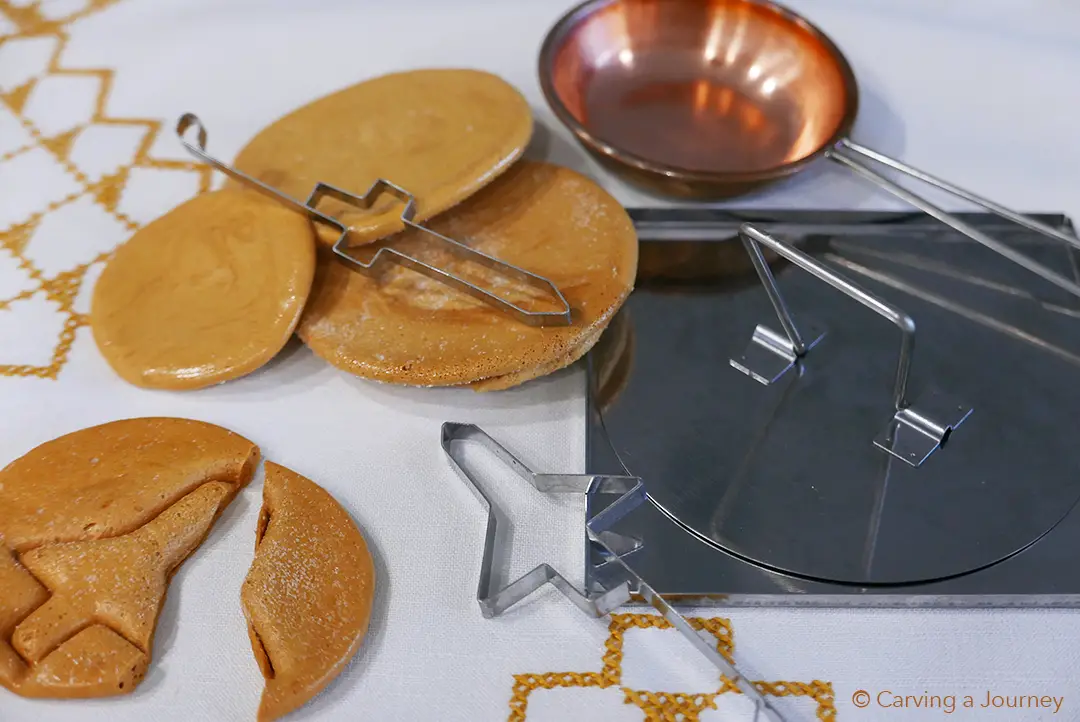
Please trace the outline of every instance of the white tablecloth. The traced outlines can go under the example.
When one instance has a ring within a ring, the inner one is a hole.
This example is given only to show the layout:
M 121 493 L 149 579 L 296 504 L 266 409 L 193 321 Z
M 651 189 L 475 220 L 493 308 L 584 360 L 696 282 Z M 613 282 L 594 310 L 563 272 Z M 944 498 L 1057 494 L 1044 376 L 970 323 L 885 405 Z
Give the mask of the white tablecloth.
M 294 718 L 326 720 L 542 720 L 749 719 L 745 699 L 721 689 L 717 674 L 672 630 L 654 628 L 633 610 L 609 620 L 590 620 L 550 590 L 495 621 L 482 619 L 474 598 L 483 533 L 484 513 L 450 470 L 438 445 L 443 420 L 476 421 L 530 463 L 547 470 L 581 471 L 583 461 L 583 374 L 577 368 L 505 393 L 399 389 L 362 382 L 329 368 L 297 345 L 255 376 L 209 390 L 181 395 L 137 390 L 114 378 L 95 350 L 83 314 L 103 256 L 135 228 L 198 191 L 206 177 L 193 169 L 170 130 L 180 112 L 195 111 L 209 127 L 211 151 L 227 159 L 262 125 L 307 100 L 375 74 L 410 67 L 456 65 L 491 69 L 521 88 L 554 134 L 546 155 L 599 177 L 627 206 L 655 203 L 606 176 L 555 126 L 535 81 L 535 58 L 541 36 L 568 4 L 561 0 L 348 1 L 240 0 L 0 0 L 0 465 L 60 433 L 117 418 L 177 414 L 226 425 L 260 444 L 265 455 L 327 486 L 363 526 L 377 558 L 379 588 L 369 638 L 342 677 Z M 793 3 L 843 46 L 860 77 L 864 100 L 855 138 L 1022 210 L 1066 211 L 1080 220 L 1080 6 L 1065 0 L 805 0 Z M 1080 614 L 1061 611 L 959 612 L 724 610 L 694 610 L 711 631 L 734 643 L 739 664 L 768 685 L 792 720 L 1080 720 Z M 70 703 L 26 700 L 0 690 L 0 721 L 253 720 L 262 681 L 249 648 L 237 594 L 251 558 L 261 484 L 257 477 L 175 577 L 158 628 L 151 674 L 126 698 Z M 515 521 L 513 567 L 520 572 L 544 560 L 579 578 L 581 503 L 552 502 L 511 483 L 503 501 Z M 823 166 L 740 205 L 890 209 L 896 205 L 838 169 Z M 1056 697 L 1061 708 L 983 708 L 987 695 Z M 955 709 L 913 706 L 924 692 Z M 870 695 L 865 710 L 851 703 L 859 689 Z

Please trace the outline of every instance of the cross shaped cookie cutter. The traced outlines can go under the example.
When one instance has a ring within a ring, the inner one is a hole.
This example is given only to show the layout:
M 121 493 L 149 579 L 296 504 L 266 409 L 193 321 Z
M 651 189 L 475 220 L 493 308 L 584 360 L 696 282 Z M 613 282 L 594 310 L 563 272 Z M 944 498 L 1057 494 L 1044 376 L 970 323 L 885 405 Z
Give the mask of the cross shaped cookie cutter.
M 625 559 L 643 546 L 642 542 L 616 533 L 611 528 L 647 500 L 644 483 L 640 478 L 631 476 L 587 474 L 556 474 L 535 472 L 477 425 L 444 421 L 441 432 L 441 446 L 454 469 L 476 496 L 487 511 L 486 535 L 476 598 L 485 619 L 498 616 L 548 583 L 552 585 L 584 613 L 594 617 L 603 617 L 631 600 L 631 582 L 642 598 L 652 606 L 755 705 L 755 721 L 761 717 L 770 722 L 783 722 L 782 716 L 756 687 L 692 627 L 690 623 L 632 569 Z M 597 594 L 580 591 L 548 563 L 542 563 L 521 577 L 501 587 L 491 578 L 501 513 L 464 463 L 460 452 L 461 444 L 466 442 L 478 443 L 540 492 L 619 495 L 614 502 L 585 522 L 587 538 L 602 549 L 606 557 L 605 565 L 617 565 L 627 579 Z
M 531 326 L 567 326 L 573 322 L 570 305 L 558 287 L 549 279 L 501 260 L 434 231 L 415 221 L 417 199 L 408 191 L 385 179 L 377 179 L 364 194 L 359 196 L 322 182 L 317 183 L 306 201 L 302 202 L 216 159 L 206 151 L 208 133 L 200 119 L 194 113 L 185 113 L 178 119 L 176 133 L 188 152 L 233 179 L 283 204 L 308 216 L 311 220 L 331 226 L 340 233 L 332 248 L 335 255 L 355 269 L 365 272 L 373 270 L 384 258 L 446 284 L 506 313 Z M 549 294 L 561 309 L 557 311 L 538 311 L 525 308 L 444 269 L 436 267 L 391 246 L 381 246 L 367 262 L 349 253 L 349 227 L 335 218 L 317 210 L 318 202 L 327 196 L 354 207 L 366 210 L 385 193 L 405 203 L 400 219 L 405 226 L 443 243 L 446 248 L 460 257 L 521 281 Z M 195 144 L 185 138 L 194 127 Z

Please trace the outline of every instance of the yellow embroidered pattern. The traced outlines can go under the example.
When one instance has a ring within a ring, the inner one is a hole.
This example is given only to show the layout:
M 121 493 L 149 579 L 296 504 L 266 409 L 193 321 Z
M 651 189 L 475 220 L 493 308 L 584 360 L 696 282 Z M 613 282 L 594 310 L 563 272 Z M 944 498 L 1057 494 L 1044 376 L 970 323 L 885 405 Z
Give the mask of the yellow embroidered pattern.
M 717 689 L 695 693 L 684 693 L 637 690 L 622 686 L 622 664 L 625 632 L 632 628 L 646 629 L 651 628 L 670 630 L 672 626 L 660 616 L 648 614 L 612 614 L 600 672 L 570 672 L 515 675 L 510 702 L 509 722 L 526 722 L 529 695 L 535 690 L 561 688 L 620 688 L 624 695 L 624 703 L 636 705 L 643 713 L 645 722 L 697 722 L 705 709 L 717 709 L 716 700 L 721 694 L 740 693 L 728 679 L 721 676 Z M 834 722 L 837 718 L 832 683 L 816 680 L 811 682 L 754 682 L 755 686 L 764 694 L 776 697 L 806 697 L 817 703 L 816 718 L 822 722 Z M 691 618 L 687 619 L 696 630 L 709 632 L 717 639 L 717 651 L 731 661 L 734 649 L 733 633 L 729 620 L 720 618 Z
M 47 214 L 83 198 L 89 198 L 129 231 L 134 232 L 140 225 L 117 208 L 133 168 L 147 168 L 198 174 L 199 192 L 209 189 L 211 169 L 194 163 L 151 158 L 150 151 L 161 129 L 161 120 L 109 116 L 107 106 L 113 80 L 113 70 L 65 67 L 62 57 L 69 41 L 69 30 L 74 23 L 121 0 L 88 0 L 82 9 L 58 18 L 48 17 L 41 3 L 15 4 L 9 0 L 0 1 L 0 24 L 0 53 L 6 44 L 31 39 L 55 40 L 54 49 L 43 72 L 14 88 L 0 88 L 0 107 L 7 107 L 34 141 L 0 155 L 0 165 L 42 148 L 77 182 L 77 190 L 0 230 L 0 252 L 5 248 L 34 282 L 34 286 L 8 298 L 0 298 L 0 313 L 7 312 L 13 304 L 42 294 L 58 306 L 66 318 L 49 365 L 0 364 L 0 376 L 35 377 L 55 380 L 65 364 L 77 329 L 87 323 L 86 317 L 75 310 L 74 303 L 89 267 L 108 258 L 109 252 L 102 253 L 90 261 L 51 276 L 36 268 L 22 251 Z M 98 83 L 91 119 L 56 135 L 48 136 L 23 110 L 38 84 L 46 77 L 89 77 Z M 72 162 L 70 153 L 80 133 L 95 125 L 141 129 L 143 135 L 132 157 L 113 172 L 93 181 Z M 5 34 L 4 27 L 15 27 Z

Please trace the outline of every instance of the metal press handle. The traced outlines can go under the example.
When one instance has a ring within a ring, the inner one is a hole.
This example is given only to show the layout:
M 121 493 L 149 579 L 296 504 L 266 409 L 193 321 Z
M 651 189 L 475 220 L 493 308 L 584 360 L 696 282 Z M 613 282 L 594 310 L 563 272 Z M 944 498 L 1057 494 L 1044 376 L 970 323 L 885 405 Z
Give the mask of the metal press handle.
M 915 322 L 910 316 L 900 309 L 878 297 L 789 244 L 758 229 L 750 224 L 743 224 L 740 229 L 740 237 L 763 284 L 779 320 L 796 356 L 806 355 L 807 345 L 800 334 L 779 290 L 774 277 L 759 247 L 765 246 L 795 265 L 859 302 L 898 327 L 901 332 L 901 343 L 894 387 L 893 398 L 895 409 L 900 410 L 906 407 L 906 391 L 915 338 Z
M 915 322 L 907 313 L 862 288 L 844 276 L 785 242 L 767 234 L 750 224 L 740 227 L 740 237 L 763 284 L 787 338 L 759 324 L 749 346 L 741 360 L 732 359 L 730 365 L 767 385 L 788 371 L 822 338 L 818 333 L 808 342 L 793 320 L 761 251 L 764 246 L 888 320 L 901 330 L 901 343 L 893 393 L 893 412 L 882 432 L 874 439 L 874 445 L 910 465 L 917 468 L 946 441 L 955 429 L 967 419 L 973 410 L 937 389 L 925 393 L 914 406 L 907 401 L 907 388 L 915 337 Z M 779 363 L 779 373 L 765 374 L 762 369 L 776 370 Z
M 992 213 L 1040 234 L 1080 250 L 1080 239 L 1026 217 L 1014 211 L 890 157 L 846 139 L 842 139 L 826 152 L 826 157 L 844 166 L 856 174 L 947 225 L 960 233 L 1068 292 L 1080 298 L 1080 285 L 987 235 L 922 197 L 893 182 L 869 166 L 865 161 L 873 161 L 983 208 Z

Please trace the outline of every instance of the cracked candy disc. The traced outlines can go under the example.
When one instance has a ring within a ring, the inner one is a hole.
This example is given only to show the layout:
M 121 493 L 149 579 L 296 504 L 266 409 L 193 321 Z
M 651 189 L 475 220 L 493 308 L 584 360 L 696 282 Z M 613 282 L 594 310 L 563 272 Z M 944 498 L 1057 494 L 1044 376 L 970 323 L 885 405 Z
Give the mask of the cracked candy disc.
M 156 622 L 173 572 L 201 543 L 221 511 L 252 476 L 260 452 L 251 442 L 221 427 L 185 419 L 145 418 L 120 421 L 78 431 L 40 445 L 0 471 L 0 684 L 25 697 L 88 698 L 130 693 L 143 677 L 149 665 Z
M 268 722 L 300 707 L 336 678 L 361 645 L 368 628 L 375 591 L 375 566 L 362 534 L 343 507 L 322 487 L 286 468 L 268 461 L 253 563 L 242 586 L 241 598 L 254 654 L 266 681 L 258 713 L 258 722 Z
M 90 318 L 93 335 L 102 355 L 120 377 L 136 386 L 178 390 L 203 388 L 251 373 L 270 361 L 290 339 L 309 293 L 314 271 L 315 245 L 310 225 L 304 216 L 248 191 L 226 190 L 199 195 L 141 229 L 116 251 L 94 288 Z
M 491 73 L 467 69 L 425 69 L 388 74 L 356 84 L 319 99 L 288 114 L 258 133 L 237 156 L 233 166 L 303 202 L 319 181 L 360 196 L 378 179 L 388 180 L 415 196 L 417 223 L 453 207 L 486 185 L 521 157 L 532 136 L 533 120 L 527 100 L 512 86 Z M 370 209 L 358 210 L 327 201 L 319 208 L 351 226 L 350 243 L 371 242 L 401 230 L 401 201 L 384 195 Z M 325 225 L 317 227 L 320 240 L 332 244 L 339 234 Z
M 550 164 L 523 160 L 484 190 L 427 225 L 450 238 L 466 239 L 470 246 L 553 281 L 572 308 L 573 324 L 565 327 L 531 327 L 501 310 L 398 264 L 383 263 L 374 274 L 359 273 L 326 254 L 320 260 L 313 289 L 297 333 L 318 356 L 357 376 L 399 384 L 429 386 L 463 385 L 491 379 L 478 387 L 503 388 L 571 363 L 586 352 L 631 291 L 637 265 L 637 238 L 632 222 L 621 205 L 600 186 L 575 171 Z M 500 273 L 460 259 L 424 233 L 408 232 L 382 242 L 497 292 L 509 301 L 537 310 L 556 310 L 549 294 Z

